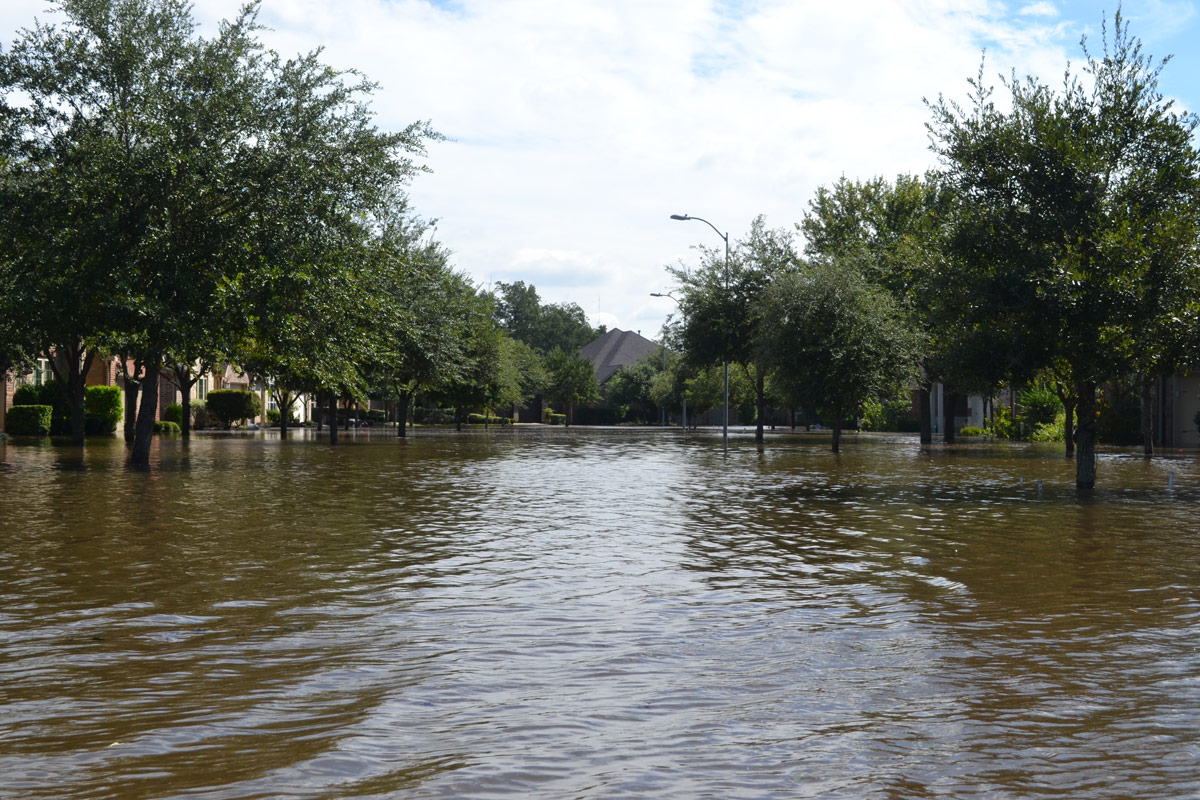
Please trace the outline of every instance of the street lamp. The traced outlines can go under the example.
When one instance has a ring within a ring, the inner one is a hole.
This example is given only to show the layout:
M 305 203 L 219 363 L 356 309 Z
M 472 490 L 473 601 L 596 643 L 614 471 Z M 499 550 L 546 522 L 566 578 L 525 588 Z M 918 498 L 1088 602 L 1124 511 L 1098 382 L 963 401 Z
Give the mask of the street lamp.
M 694 220 L 703 222 L 713 229 L 725 242 L 725 262 L 724 287 L 726 295 L 728 294 L 729 269 L 730 265 L 729 256 L 729 240 L 728 233 L 723 233 L 710 222 L 704 219 L 688 215 L 672 214 L 670 219 L 680 221 L 687 221 Z M 729 385 L 728 360 L 723 363 L 724 379 L 723 442 L 724 453 L 727 457 L 728 449 L 729 394 Z

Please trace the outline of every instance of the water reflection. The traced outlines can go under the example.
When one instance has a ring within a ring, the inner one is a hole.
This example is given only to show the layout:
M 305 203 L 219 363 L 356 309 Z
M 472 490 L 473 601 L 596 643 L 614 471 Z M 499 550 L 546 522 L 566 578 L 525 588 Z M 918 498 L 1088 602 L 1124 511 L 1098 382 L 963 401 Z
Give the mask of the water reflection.
M 1197 551 L 1191 524 L 1200 478 L 1190 460 L 1103 458 L 1103 488 L 1084 501 L 1073 492 L 1071 465 L 1051 448 L 921 450 L 905 437 L 860 437 L 837 457 L 817 437 L 779 437 L 762 450 L 739 438 L 725 461 L 711 438 L 648 432 L 502 431 L 473 435 L 422 435 L 404 441 L 357 433 L 335 449 L 304 435 L 285 441 L 230 435 L 159 443 L 150 472 L 125 470 L 123 442 L 66 453 L 61 448 L 6 446 L 0 483 L 0 685 L 6 711 L 0 718 L 0 797 L 758 797 L 1181 797 L 1197 792 Z M 1176 492 L 1166 494 L 1166 472 L 1176 473 Z

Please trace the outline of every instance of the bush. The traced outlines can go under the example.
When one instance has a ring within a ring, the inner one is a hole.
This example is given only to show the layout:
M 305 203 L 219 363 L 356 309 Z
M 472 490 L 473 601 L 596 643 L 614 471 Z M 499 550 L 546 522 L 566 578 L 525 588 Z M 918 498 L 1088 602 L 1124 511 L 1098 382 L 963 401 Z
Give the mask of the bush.
M 1010 439 L 1014 438 L 1015 429 L 1008 409 L 999 409 L 999 413 L 996 413 L 987 428 L 994 437 L 1004 439 Z
M 973 426 L 965 426 L 959 430 L 958 435 L 962 437 L 975 437 L 982 436 L 986 433 L 983 429 Z
M 154 433 L 172 435 L 181 433 L 181 428 L 179 424 L 175 422 L 166 420 L 162 420 L 154 422 Z
M 547 411 L 545 415 L 547 424 L 556 425 L 565 424 L 566 420 L 566 415 Z
M 276 409 L 267 409 L 266 414 L 266 418 L 268 426 L 275 426 L 279 425 L 281 417 L 280 411 Z
M 12 402 L 14 406 L 41 405 L 41 387 L 30 384 L 26 384 L 17 387 L 14 393 Z
M 164 421 L 169 421 L 181 426 L 183 413 L 182 405 L 177 403 L 171 403 L 164 409 L 162 417 Z
M 861 407 L 861 419 L 860 423 L 863 430 L 874 431 L 905 432 L 913 432 L 919 430 L 920 424 L 919 419 L 914 415 L 912 402 L 907 400 L 892 400 L 887 402 L 873 401 L 864 402 Z
M 262 414 L 261 402 L 256 394 L 243 390 L 220 389 L 209 392 L 206 401 L 206 409 L 209 417 L 218 421 L 223 427 L 228 428 L 236 421 L 252 419 Z
M 1057 396 L 1051 389 L 1044 387 L 1032 387 L 1021 393 L 1019 397 L 1019 401 L 1021 408 L 1021 419 L 1030 432 L 1040 426 L 1053 422 L 1058 414 L 1063 413 L 1063 408 L 1061 402 Z
M 46 436 L 50 434 L 53 409 L 50 405 L 41 405 L 27 404 L 13 406 L 7 411 L 5 424 L 7 432 L 13 435 L 36 436 Z
M 209 427 L 211 423 L 205 402 L 199 399 L 191 401 L 190 410 L 192 418 L 192 425 L 193 429 L 201 429 Z
M 14 407 L 20 405 L 43 405 L 52 407 L 50 427 L 50 433 L 56 435 L 62 435 L 70 433 L 70 410 L 66 394 L 56 380 L 50 380 L 40 386 L 26 385 L 18 388 L 14 394 Z

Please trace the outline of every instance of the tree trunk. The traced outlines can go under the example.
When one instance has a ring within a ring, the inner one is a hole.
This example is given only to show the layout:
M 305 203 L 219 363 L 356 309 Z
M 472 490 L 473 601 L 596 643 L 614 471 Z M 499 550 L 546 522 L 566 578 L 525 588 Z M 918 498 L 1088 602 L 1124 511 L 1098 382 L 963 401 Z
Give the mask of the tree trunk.
M 406 437 L 406 427 L 408 423 L 408 415 L 410 402 L 413 394 L 411 390 L 399 392 L 397 405 L 398 431 L 397 435 L 400 439 Z
M 1065 415 L 1064 426 L 1065 458 L 1073 458 L 1075 454 L 1075 419 L 1077 402 L 1073 399 L 1063 401 Z
M 329 394 L 329 421 L 330 441 L 331 445 L 336 445 L 338 441 L 338 395 L 332 391 Z
M 189 440 L 191 431 L 191 390 L 198 380 L 198 376 L 194 376 L 189 368 L 180 365 L 175 368 L 176 382 L 180 390 L 181 420 L 181 435 L 184 440 Z
M 1095 397 L 1096 385 L 1094 381 L 1079 381 L 1077 385 L 1078 412 L 1076 467 L 1076 489 L 1089 490 L 1094 489 L 1096 473 L 1095 434 L 1096 420 Z
M 132 377 L 127 372 L 125 382 L 124 407 L 124 421 L 123 428 L 125 441 L 131 446 L 136 438 L 136 428 L 138 405 L 138 399 L 140 387 L 140 380 Z
M 157 413 L 159 396 L 159 382 L 160 368 L 156 365 L 146 367 L 141 394 L 132 453 L 132 463 L 136 466 L 149 466 L 149 456 Z
M 764 443 L 764 426 L 763 419 L 765 415 L 765 372 L 761 369 L 757 369 L 755 384 L 757 420 L 755 439 L 758 444 Z
M 290 408 L 292 404 L 291 392 L 287 390 L 280 390 L 275 398 L 280 409 L 280 438 L 285 440 L 288 436 L 288 425 L 290 413 Z
M 924 445 L 932 443 L 931 404 L 930 388 L 927 386 L 920 386 L 918 394 L 918 403 L 920 443 Z
M 55 349 L 56 360 L 47 352 L 49 367 L 65 393 L 71 413 L 70 428 L 72 444 L 83 445 L 86 437 L 84 403 L 86 377 L 94 357 L 94 352 L 81 343 L 75 343 Z M 60 372 L 58 362 L 60 358 L 66 371 L 65 375 Z
M 954 418 L 953 412 L 955 396 L 951 394 L 943 388 L 943 413 L 944 443 L 952 445 L 955 441 Z
M 1143 441 L 1143 448 L 1144 456 L 1148 458 L 1153 456 L 1154 451 L 1153 432 L 1153 395 L 1152 391 L 1153 375 L 1142 376 L 1141 383 L 1141 400 L 1142 404 L 1141 415 L 1141 429 Z
M 836 453 L 840 452 L 840 443 L 843 413 L 842 409 L 837 409 L 833 416 L 832 427 L 832 452 Z

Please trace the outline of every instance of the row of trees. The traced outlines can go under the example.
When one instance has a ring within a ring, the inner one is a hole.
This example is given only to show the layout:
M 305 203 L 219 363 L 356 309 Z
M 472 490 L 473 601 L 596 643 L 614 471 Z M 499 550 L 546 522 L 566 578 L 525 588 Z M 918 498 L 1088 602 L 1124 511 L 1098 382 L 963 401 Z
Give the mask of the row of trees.
M 96 358 L 114 356 L 123 373 L 134 463 L 147 463 L 161 374 L 171 375 L 182 391 L 184 434 L 192 417 L 186 403 L 199 376 L 230 361 L 271 384 L 285 436 L 290 406 L 299 393 L 314 394 L 335 409 L 341 398 L 395 397 L 406 410 L 417 394 L 463 409 L 508 407 L 556 384 L 551 342 L 566 347 L 566 361 L 595 334 L 577 306 L 542 305 L 533 287 L 499 284 L 495 293 L 481 291 L 452 267 L 431 226 L 410 208 L 406 191 L 430 142 L 441 137 L 424 121 L 395 132 L 379 130 L 368 102 L 375 86 L 354 71 L 335 71 L 314 52 L 284 60 L 258 40 L 257 3 L 251 3 L 210 37 L 200 37 L 185 0 L 59 0 L 52 9 L 62 20 L 25 29 L 0 59 L 0 372 L 25 365 L 35 354 L 53 354 L 50 364 L 71 408 L 72 437 L 84 441 L 84 382 Z
M 802 259 L 786 230 L 768 230 L 760 218 L 731 251 L 727 268 L 724 253 L 700 247 L 699 267 L 673 267 L 681 310 L 669 332 L 695 369 L 728 360 L 754 376 L 760 403 L 769 384 L 791 404 L 823 407 L 836 425 L 854 405 L 908 384 L 922 388 L 922 441 L 929 441 L 928 388 L 940 380 L 953 392 L 993 395 L 1002 383 L 1053 385 L 1067 411 L 1067 448 L 1076 443 L 1076 483 L 1081 489 L 1094 487 L 1097 386 L 1136 374 L 1147 392 L 1156 377 L 1200 361 L 1200 158 L 1195 145 L 1196 116 L 1178 111 L 1156 88 L 1164 64 L 1145 55 L 1118 11 L 1097 55 L 1084 47 L 1083 73 L 1068 70 L 1059 89 L 1032 78 L 1003 80 L 1004 103 L 998 104 L 980 69 L 966 107 L 942 98 L 929 104 L 932 118 L 927 127 L 940 167 L 923 177 L 841 181 L 816 193 L 799 227 L 807 241 Z

